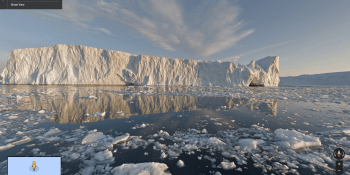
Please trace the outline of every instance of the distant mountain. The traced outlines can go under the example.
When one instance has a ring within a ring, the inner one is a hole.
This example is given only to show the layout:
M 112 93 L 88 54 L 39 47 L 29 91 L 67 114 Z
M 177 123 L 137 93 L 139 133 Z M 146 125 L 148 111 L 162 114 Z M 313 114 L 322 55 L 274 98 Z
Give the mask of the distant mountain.
M 310 75 L 302 75 L 294 77 L 280 77 L 280 81 L 279 85 L 343 85 L 350 86 L 350 71 L 346 71 L 348 72 L 339 72 L 329 73 Z

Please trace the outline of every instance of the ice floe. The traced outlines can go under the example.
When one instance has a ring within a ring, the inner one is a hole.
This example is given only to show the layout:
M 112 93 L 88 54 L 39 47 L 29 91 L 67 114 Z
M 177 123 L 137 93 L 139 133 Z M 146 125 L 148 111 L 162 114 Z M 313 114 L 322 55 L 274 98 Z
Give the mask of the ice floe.
M 168 168 L 167 164 L 154 162 L 150 162 L 148 163 L 128 164 L 124 164 L 115 168 L 114 167 L 111 171 L 112 174 L 117 175 L 171 175 L 171 174 L 166 172 L 166 171 Z
M 319 139 L 319 138 L 304 134 L 294 130 L 282 129 L 278 129 L 274 132 L 275 134 L 277 139 L 281 140 L 279 143 L 280 146 L 287 148 L 296 149 L 313 146 L 321 146 L 321 142 Z

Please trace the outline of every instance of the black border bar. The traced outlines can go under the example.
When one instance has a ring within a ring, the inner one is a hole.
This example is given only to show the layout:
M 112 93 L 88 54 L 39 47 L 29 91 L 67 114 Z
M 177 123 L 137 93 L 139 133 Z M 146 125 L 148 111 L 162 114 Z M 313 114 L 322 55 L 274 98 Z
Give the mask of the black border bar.
M 62 0 L 0 0 L 0 9 L 62 9 Z

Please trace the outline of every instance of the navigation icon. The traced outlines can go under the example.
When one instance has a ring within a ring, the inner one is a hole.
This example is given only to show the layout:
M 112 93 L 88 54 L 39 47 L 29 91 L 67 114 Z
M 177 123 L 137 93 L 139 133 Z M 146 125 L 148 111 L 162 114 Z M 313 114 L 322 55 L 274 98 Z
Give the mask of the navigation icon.
M 34 172 L 38 172 L 39 171 L 39 167 L 37 166 L 35 161 L 33 161 L 31 166 L 29 168 L 30 171 Z
M 345 156 L 345 152 L 342 148 L 338 148 L 334 150 L 333 155 L 335 159 L 343 159 Z
M 342 148 L 338 148 L 334 150 L 333 153 L 334 158 L 337 159 L 336 162 L 335 171 L 336 169 L 336 174 L 343 174 L 343 163 L 341 159 L 343 159 L 345 156 L 345 152 Z

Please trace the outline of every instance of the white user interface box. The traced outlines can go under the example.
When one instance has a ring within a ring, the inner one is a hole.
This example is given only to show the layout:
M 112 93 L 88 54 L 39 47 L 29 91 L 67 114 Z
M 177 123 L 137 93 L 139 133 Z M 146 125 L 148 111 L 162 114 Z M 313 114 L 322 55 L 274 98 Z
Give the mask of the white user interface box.
M 16 175 L 33 173 L 33 175 L 49 175 L 47 174 L 54 175 L 60 175 L 61 173 L 61 157 L 8 157 L 8 175 Z

